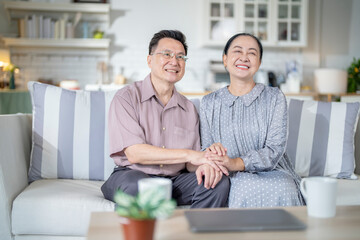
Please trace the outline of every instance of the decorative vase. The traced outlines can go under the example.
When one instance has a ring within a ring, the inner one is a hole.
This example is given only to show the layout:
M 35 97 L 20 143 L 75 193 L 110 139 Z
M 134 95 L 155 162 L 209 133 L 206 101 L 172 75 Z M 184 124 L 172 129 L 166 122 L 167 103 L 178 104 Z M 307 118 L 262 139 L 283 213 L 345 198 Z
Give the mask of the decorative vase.
M 9 89 L 15 89 L 15 75 L 13 71 L 11 71 L 10 74 L 9 85 Z
M 153 239 L 155 224 L 156 219 L 147 219 L 141 220 L 128 218 L 128 223 L 124 224 L 122 224 L 125 238 L 125 240 L 153 240 Z

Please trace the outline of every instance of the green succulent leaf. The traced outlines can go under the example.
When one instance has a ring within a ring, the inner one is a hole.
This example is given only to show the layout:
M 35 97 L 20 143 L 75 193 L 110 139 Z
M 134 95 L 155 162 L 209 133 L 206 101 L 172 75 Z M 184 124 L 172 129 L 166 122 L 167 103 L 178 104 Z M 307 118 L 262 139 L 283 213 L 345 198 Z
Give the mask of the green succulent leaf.
M 115 194 L 114 199 L 115 203 L 116 202 L 118 206 L 127 208 L 131 206 L 135 201 L 135 198 L 132 196 L 125 193 L 120 190 Z
M 155 188 L 151 188 L 148 190 L 140 193 L 135 197 L 132 196 L 125 193 L 120 190 L 115 194 L 114 199 L 116 206 L 116 211 L 118 215 L 138 219 L 147 219 L 156 218 L 160 217 L 163 218 L 167 217 L 171 215 L 176 206 L 176 202 L 173 200 L 169 200 L 165 199 L 166 194 L 165 192 Z
M 130 216 L 130 212 L 126 209 L 121 207 L 116 207 L 116 213 L 121 216 L 128 217 Z
M 173 200 L 169 200 L 171 201 L 163 201 L 158 208 L 154 209 L 151 213 L 153 215 L 152 217 L 166 218 L 166 217 L 170 216 L 173 212 L 176 206 L 176 202 Z

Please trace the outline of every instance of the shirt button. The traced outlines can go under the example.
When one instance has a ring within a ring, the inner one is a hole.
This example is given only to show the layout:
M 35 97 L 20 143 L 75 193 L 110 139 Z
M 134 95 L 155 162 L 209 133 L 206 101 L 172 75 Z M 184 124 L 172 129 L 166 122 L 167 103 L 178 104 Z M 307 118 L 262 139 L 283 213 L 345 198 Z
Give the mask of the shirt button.
M 166 128 L 164 127 L 162 129 L 164 132 Z
M 160 164 L 161 169 L 163 166 L 163 164 Z
M 162 146 L 162 148 L 165 148 L 165 146 Z

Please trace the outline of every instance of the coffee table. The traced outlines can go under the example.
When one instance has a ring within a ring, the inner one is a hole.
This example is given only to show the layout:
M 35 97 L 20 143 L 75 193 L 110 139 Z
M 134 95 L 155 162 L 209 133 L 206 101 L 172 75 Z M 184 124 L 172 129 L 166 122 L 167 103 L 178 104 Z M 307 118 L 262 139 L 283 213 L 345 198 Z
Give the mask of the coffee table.
M 154 240 L 189 240 L 193 239 L 200 240 L 213 240 L 217 239 L 221 240 L 242 239 L 277 239 L 281 240 L 298 239 L 325 239 L 327 240 L 332 239 L 336 240 L 343 239 L 360 239 L 360 206 L 338 206 L 337 209 L 336 217 L 324 219 L 311 217 L 307 216 L 306 207 L 285 207 L 283 208 L 301 220 L 307 225 L 307 229 L 298 231 L 283 231 L 241 232 L 198 233 L 193 233 L 189 230 L 189 226 L 184 214 L 184 210 L 176 210 L 171 218 L 164 220 L 158 220 L 156 224 L 155 235 Z M 96 212 L 91 215 L 90 225 L 88 232 L 88 240 L 119 240 L 124 239 L 120 222 L 120 218 L 113 212 Z

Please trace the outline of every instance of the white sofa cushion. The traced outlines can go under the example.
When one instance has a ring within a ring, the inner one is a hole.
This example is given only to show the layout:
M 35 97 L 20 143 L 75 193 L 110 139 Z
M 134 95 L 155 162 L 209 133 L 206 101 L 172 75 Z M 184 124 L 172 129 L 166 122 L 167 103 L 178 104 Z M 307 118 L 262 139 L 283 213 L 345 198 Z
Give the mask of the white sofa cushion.
M 108 110 L 116 91 L 103 92 L 99 91 L 94 92 L 84 91 L 73 91 L 60 88 L 55 86 L 33 82 L 29 82 L 28 87 L 31 94 L 33 106 L 33 126 L 32 149 L 29 174 L 29 182 L 43 178 L 50 179 L 55 179 L 60 178 L 64 179 L 105 180 L 113 172 L 114 162 L 109 156 L 108 143 L 108 127 L 107 129 Z
M 301 177 L 314 176 L 327 176 L 341 178 L 355 179 L 357 178 L 354 174 L 355 165 L 354 146 L 354 139 L 359 112 L 360 103 L 318 102 L 320 101 L 302 101 L 291 99 L 289 102 L 289 132 L 287 148 L 287 153 L 293 163 L 295 170 Z
M 114 203 L 105 199 L 102 194 L 100 188 L 103 183 L 102 181 L 72 180 L 62 179 L 60 180 L 37 180 L 32 183 L 17 197 L 13 203 L 12 218 L 12 228 L 13 234 L 19 235 L 23 234 L 46 235 L 77 236 L 86 236 L 87 228 L 89 224 L 91 212 L 106 211 L 114 211 Z

